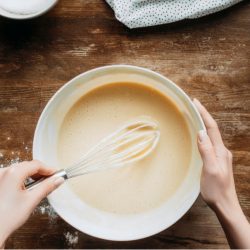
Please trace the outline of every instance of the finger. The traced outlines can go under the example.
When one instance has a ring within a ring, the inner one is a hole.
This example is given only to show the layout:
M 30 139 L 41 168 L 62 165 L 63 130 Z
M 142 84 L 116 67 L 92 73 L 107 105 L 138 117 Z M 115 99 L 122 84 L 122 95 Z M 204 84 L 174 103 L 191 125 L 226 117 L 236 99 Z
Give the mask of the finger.
M 40 203 L 40 201 L 46 197 L 57 188 L 65 182 L 64 178 L 60 177 L 56 177 L 52 176 L 54 177 L 49 177 L 49 178 L 45 180 L 32 190 L 28 191 L 29 192 L 29 196 L 32 196 L 32 201 L 34 206 L 35 206 Z
M 198 110 L 204 122 L 207 129 L 208 136 L 209 136 L 214 147 L 223 147 L 224 149 L 224 144 L 218 127 L 216 122 L 203 105 L 196 99 L 194 99 L 194 103 Z
M 36 175 L 48 176 L 53 174 L 56 171 L 52 168 L 48 167 L 39 161 L 35 160 L 28 162 L 23 162 L 17 165 L 16 167 L 16 171 L 17 171 L 21 181 L 23 181 L 27 178 Z
M 207 131 L 201 130 L 198 134 L 198 148 L 202 158 L 204 167 L 205 170 L 209 170 L 209 171 L 214 168 L 216 161 L 216 157 L 213 146 L 209 137 L 206 132 Z

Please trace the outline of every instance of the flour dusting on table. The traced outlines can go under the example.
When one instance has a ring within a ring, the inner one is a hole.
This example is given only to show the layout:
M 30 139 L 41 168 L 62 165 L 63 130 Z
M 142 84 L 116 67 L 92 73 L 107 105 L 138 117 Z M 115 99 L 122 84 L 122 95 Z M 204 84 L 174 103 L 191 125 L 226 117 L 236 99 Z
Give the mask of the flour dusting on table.
M 76 245 L 77 244 L 79 239 L 78 232 L 70 233 L 71 232 L 68 232 L 64 233 L 65 238 L 68 245 L 68 247 L 72 247 Z
M 5 149 L 0 149 L 0 168 L 8 167 L 9 166 L 13 164 L 19 163 L 25 160 L 30 160 L 31 150 L 31 149 L 27 144 L 23 142 L 23 148 L 17 149 L 19 150 L 12 149 L 12 151 Z M 6 140 L 8 141 L 12 140 L 12 137 L 7 137 Z
M 50 224 L 56 223 L 55 222 L 58 217 L 57 213 L 54 211 L 53 207 L 49 204 L 47 200 L 45 200 L 40 203 L 40 204 L 34 211 L 35 214 L 46 215 L 48 217 L 49 221 Z

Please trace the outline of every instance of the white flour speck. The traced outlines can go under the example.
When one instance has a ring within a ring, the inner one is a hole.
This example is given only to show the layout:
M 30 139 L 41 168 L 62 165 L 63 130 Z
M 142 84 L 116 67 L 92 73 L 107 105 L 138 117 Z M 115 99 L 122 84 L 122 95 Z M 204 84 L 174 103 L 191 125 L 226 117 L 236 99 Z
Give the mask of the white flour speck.
M 0 152 L 0 159 L 4 157 L 3 153 Z
M 47 207 L 42 206 L 40 207 L 39 207 L 41 214 L 45 214 L 46 208 Z
M 67 243 L 69 247 L 71 247 L 77 244 L 79 239 L 78 232 L 70 233 L 71 232 L 67 232 L 65 233 L 64 234 L 65 238 Z
M 43 215 L 47 215 L 49 220 L 49 223 L 52 224 L 55 222 L 58 217 L 57 213 L 56 213 L 51 205 L 46 201 L 46 200 L 42 202 L 34 211 L 34 213 Z
M 10 160 L 10 164 L 9 165 L 15 164 L 20 162 L 20 158 L 19 157 L 15 157 L 17 158 L 14 158 Z

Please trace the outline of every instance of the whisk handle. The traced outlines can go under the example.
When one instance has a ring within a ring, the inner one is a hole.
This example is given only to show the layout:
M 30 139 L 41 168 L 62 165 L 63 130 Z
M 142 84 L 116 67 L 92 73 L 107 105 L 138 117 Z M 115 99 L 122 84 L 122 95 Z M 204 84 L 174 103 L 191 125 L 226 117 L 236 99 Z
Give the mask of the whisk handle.
M 65 170 L 60 170 L 56 172 L 52 175 L 47 177 L 44 177 L 36 181 L 32 182 L 28 184 L 25 184 L 25 188 L 28 190 L 31 190 L 35 188 L 41 184 L 44 180 L 51 178 L 59 177 L 63 177 L 65 180 L 69 178 L 68 177 L 67 174 Z

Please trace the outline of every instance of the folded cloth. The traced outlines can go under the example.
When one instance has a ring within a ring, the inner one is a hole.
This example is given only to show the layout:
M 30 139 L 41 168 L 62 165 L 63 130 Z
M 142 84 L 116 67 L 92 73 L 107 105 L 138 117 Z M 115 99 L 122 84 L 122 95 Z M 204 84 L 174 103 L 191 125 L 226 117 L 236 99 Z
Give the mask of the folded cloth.
M 128 27 L 130 28 L 134 28 L 151 26 L 175 22 L 184 19 L 191 19 L 196 18 L 210 14 L 221 10 L 231 6 L 243 0 L 106 0 L 111 7 L 114 11 L 117 19 Z

